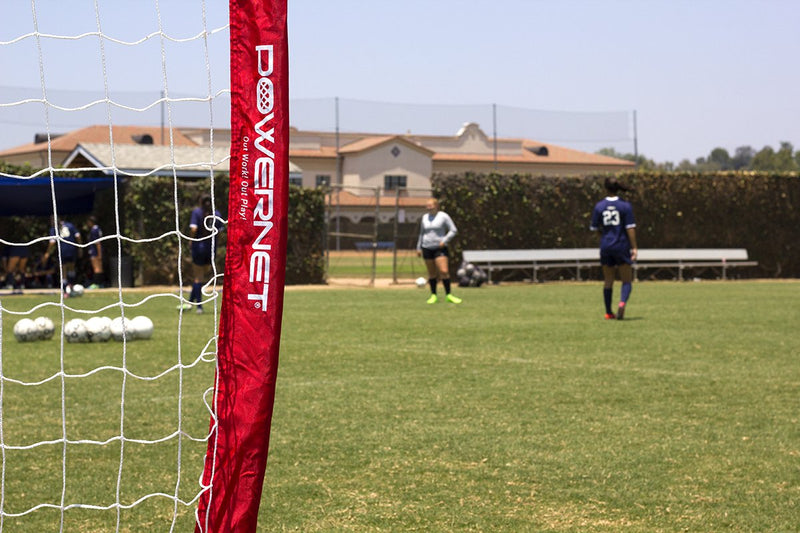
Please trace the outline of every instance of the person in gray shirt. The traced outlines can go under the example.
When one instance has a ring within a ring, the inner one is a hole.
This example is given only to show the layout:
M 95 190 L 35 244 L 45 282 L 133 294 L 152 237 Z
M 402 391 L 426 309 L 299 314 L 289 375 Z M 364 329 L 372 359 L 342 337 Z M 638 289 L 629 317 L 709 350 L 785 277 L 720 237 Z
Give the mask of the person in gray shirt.
M 428 305 L 438 302 L 437 291 L 437 281 L 441 280 L 445 290 L 445 297 L 447 302 L 455 304 L 462 303 L 461 299 L 451 294 L 451 286 L 449 272 L 449 256 L 448 245 L 457 232 L 457 228 L 448 214 L 439 210 L 438 199 L 432 198 L 427 201 L 426 207 L 428 212 L 421 218 L 419 236 L 417 246 L 417 255 L 424 259 L 428 273 L 428 281 L 431 291 L 431 295 L 427 301 Z

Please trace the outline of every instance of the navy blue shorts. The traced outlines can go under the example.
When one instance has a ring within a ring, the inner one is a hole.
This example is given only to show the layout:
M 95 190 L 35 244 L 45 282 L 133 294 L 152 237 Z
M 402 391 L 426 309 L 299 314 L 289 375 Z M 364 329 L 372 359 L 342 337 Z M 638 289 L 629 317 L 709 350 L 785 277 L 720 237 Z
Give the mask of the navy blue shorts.
M 196 265 L 203 266 L 210 265 L 212 261 L 212 255 L 210 246 L 193 246 L 191 249 L 192 262 Z
M 600 257 L 600 261 L 601 265 L 613 267 L 625 264 L 632 264 L 631 254 L 630 251 L 610 250 L 601 250 Z
M 28 246 L 17 246 L 9 245 L 7 249 L 7 255 L 10 257 L 18 257 L 22 258 L 29 257 L 30 252 Z
M 439 247 L 434 249 L 422 248 L 422 255 L 423 259 L 428 260 L 433 260 L 438 257 L 442 256 L 449 257 L 449 252 L 447 246 L 443 247 Z

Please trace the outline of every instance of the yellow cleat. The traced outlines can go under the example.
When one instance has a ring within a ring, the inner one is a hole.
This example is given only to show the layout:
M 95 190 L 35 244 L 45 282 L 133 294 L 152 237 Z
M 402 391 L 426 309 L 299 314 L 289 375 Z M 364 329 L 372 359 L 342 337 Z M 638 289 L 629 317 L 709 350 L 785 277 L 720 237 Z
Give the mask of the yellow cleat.
M 458 304 L 462 303 L 462 299 L 458 298 L 451 294 L 446 295 L 446 299 L 449 303 Z
M 428 298 L 427 303 L 428 304 L 433 304 L 437 303 L 438 299 L 436 295 L 434 294 L 433 294 Z

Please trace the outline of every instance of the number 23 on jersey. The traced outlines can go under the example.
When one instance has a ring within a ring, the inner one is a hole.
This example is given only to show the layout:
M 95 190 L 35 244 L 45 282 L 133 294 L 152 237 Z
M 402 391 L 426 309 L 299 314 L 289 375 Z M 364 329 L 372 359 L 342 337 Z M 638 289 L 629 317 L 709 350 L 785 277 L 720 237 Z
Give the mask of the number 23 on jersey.
M 616 226 L 620 225 L 620 213 L 615 209 L 607 209 L 602 212 L 603 224 L 605 226 Z

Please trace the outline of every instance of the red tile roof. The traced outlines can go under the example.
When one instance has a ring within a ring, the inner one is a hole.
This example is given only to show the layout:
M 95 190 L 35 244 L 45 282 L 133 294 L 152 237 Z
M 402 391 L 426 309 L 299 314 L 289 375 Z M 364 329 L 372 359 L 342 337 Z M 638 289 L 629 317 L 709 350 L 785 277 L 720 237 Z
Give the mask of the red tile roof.
M 428 154 L 433 154 L 432 150 L 413 142 L 406 137 L 398 135 L 384 135 L 382 136 L 368 136 L 350 143 L 340 149 L 340 153 L 355 153 L 370 149 L 393 141 L 401 143 Z
M 390 192 L 379 197 L 379 205 L 385 207 L 394 207 L 396 202 L 401 207 L 410 207 L 425 208 L 429 196 L 401 196 L 397 198 Z M 348 207 L 375 207 L 375 195 L 363 196 L 359 196 L 342 189 L 339 193 L 333 193 L 339 204 Z
M 58 136 L 53 135 L 50 146 L 51 151 L 61 151 L 70 152 L 80 143 L 108 143 L 110 139 L 109 125 L 95 125 L 71 131 L 65 134 Z M 168 145 L 170 141 L 170 133 L 168 129 L 163 131 L 164 143 L 161 142 L 162 134 L 162 128 L 157 126 L 113 126 L 112 134 L 114 142 L 118 144 L 140 144 L 133 137 L 143 135 L 149 135 L 153 141 L 153 145 Z M 0 151 L 0 156 L 22 154 L 41 151 L 47 147 L 46 143 L 31 143 Z M 196 143 L 181 133 L 180 129 L 172 128 L 172 141 L 175 146 L 196 146 Z

